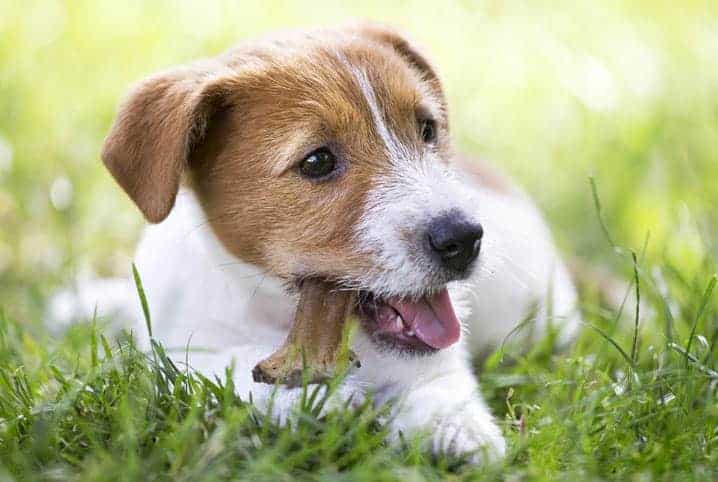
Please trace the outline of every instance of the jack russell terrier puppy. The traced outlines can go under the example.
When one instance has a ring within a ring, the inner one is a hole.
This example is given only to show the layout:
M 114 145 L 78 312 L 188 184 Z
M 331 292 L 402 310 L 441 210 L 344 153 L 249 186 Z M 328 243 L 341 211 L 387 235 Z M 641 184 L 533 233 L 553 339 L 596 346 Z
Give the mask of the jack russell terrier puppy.
M 435 68 L 412 42 L 385 26 L 360 25 L 285 34 L 247 43 L 220 56 L 156 74 L 137 85 L 121 107 L 101 153 L 104 164 L 150 222 L 136 252 L 136 264 L 143 279 L 153 319 L 154 336 L 184 361 L 187 347 L 191 366 L 207 374 L 220 374 L 234 362 L 237 392 L 265 407 L 271 396 L 277 417 L 287 418 L 302 390 L 253 382 L 252 367 L 283 343 L 297 300 L 290 287 L 309 276 L 329 280 L 357 293 L 359 325 L 351 345 L 362 366 L 352 371 L 334 396 L 339 400 L 371 393 L 377 404 L 392 401 L 391 433 L 429 433 L 433 451 L 500 458 L 505 452 L 505 439 L 480 395 L 469 357 L 501 342 L 524 318 L 535 317 L 531 337 L 540 336 L 550 323 L 561 327 L 560 340 L 569 340 L 579 325 L 575 288 L 539 211 L 523 193 L 485 165 L 456 155 L 451 149 L 446 100 Z M 124 308 L 138 304 L 128 279 L 103 288 Z M 91 307 L 97 301 L 91 291 L 82 296 Z

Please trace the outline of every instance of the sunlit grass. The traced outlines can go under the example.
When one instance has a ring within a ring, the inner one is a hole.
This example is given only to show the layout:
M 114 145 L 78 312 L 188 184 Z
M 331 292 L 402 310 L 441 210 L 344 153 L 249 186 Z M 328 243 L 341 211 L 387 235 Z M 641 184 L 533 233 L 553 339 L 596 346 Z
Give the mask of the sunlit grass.
M 718 3 L 637 1 L 479 2 L 188 2 L 0 0 L 0 401 L 0 478 L 275 480 L 296 476 L 310 479 L 387 480 L 491 479 L 584 480 L 711 479 L 718 471 L 715 345 L 718 340 L 718 296 L 712 287 L 718 244 Z M 218 52 L 245 38 L 281 28 L 335 23 L 358 17 L 387 21 L 404 28 L 425 46 L 439 66 L 449 98 L 452 129 L 458 148 L 492 160 L 520 181 L 542 206 L 567 257 L 614 272 L 635 290 L 636 277 L 643 302 L 641 321 L 635 330 L 635 306 L 628 302 L 621 322 L 614 307 L 601 302 L 594 278 L 583 279 L 582 300 L 587 324 L 576 346 L 554 354 L 547 341 L 522 354 L 508 345 L 488 358 L 481 367 L 482 388 L 510 441 L 507 463 L 477 472 L 455 460 L 431 458 L 414 440 L 397 447 L 383 443 L 383 426 L 370 406 L 320 417 L 306 407 L 296 432 L 258 421 L 264 416 L 232 394 L 231 386 L 175 368 L 158 350 L 153 357 L 138 352 L 129 337 L 102 338 L 102 319 L 77 326 L 60 336 L 48 332 L 43 315 L 49 294 L 72 279 L 94 273 L 130 275 L 132 249 L 142 223 L 140 216 L 99 164 L 98 152 L 121 96 L 131 83 L 156 70 Z M 593 177 L 601 208 L 599 223 L 589 177 Z
M 490 356 L 481 368 L 484 391 L 511 445 L 504 465 L 475 468 L 457 459 L 433 456 L 422 449 L 421 440 L 408 439 L 396 446 L 385 442 L 385 414 L 374 410 L 369 399 L 362 406 L 321 412 L 325 400 L 309 391 L 290 428 L 277 426 L 269 417 L 235 395 L 228 366 L 227 381 L 211 380 L 173 363 L 165 354 L 163 347 L 153 341 L 151 354 L 139 352 L 128 335 L 110 341 L 97 328 L 95 319 L 74 327 L 60 339 L 51 340 L 47 334 L 34 335 L 3 314 L 0 320 L 0 473 L 19 478 L 100 480 L 274 480 L 292 477 L 315 480 L 345 477 L 354 480 L 403 480 L 407 477 L 466 480 L 520 477 L 534 480 L 625 479 L 634 475 L 665 480 L 691 479 L 704 480 L 716 472 L 718 440 L 718 414 L 715 390 L 718 379 L 714 350 L 718 338 L 716 276 L 707 263 L 701 275 L 688 279 L 674 265 L 634 265 L 643 309 L 651 312 L 636 325 L 618 319 L 616 310 L 604 307 L 587 292 L 585 329 L 575 346 L 565 353 L 553 353 L 551 337 L 523 354 L 507 346 Z M 626 306 L 629 320 L 636 306 Z

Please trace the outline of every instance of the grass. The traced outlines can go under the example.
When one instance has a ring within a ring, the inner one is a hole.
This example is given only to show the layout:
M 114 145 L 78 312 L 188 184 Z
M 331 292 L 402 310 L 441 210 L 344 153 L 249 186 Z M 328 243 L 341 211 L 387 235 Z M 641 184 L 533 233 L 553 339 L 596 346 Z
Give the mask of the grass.
M 718 10 L 716 2 L 589 1 L 446 3 L 437 11 L 435 2 L 242 2 L 112 2 L 108 0 L 0 2 L 0 480 L 562 480 L 708 480 L 718 478 L 718 417 L 716 349 L 718 342 L 718 161 Z M 586 326 L 574 346 L 555 353 L 550 338 L 522 352 L 509 342 L 477 365 L 483 391 L 509 442 L 509 455 L 501 465 L 476 468 L 452 458 L 430 456 L 417 439 L 390 446 L 385 441 L 385 415 L 368 405 L 318 415 L 323 401 L 307 393 L 293 430 L 280 427 L 234 394 L 231 385 L 174 366 L 157 343 L 150 354 L 137 351 L 130 334 L 105 336 L 106 319 L 88 320 L 61 333 L 46 324 L 44 315 L 50 295 L 78 275 L 131 275 L 131 252 L 141 226 L 140 217 L 98 163 L 98 150 L 127 84 L 155 70 L 218 52 L 243 38 L 283 27 L 333 23 L 358 15 L 398 23 L 429 47 L 440 67 L 449 98 L 453 134 L 460 149 L 494 159 L 538 200 L 567 256 L 625 280 L 628 297 L 618 307 L 602 302 L 597 277 L 585 276 L 580 290 Z
M 73 327 L 60 338 L 33 333 L 5 316 L 0 317 L 0 478 L 24 480 L 338 480 L 628 480 L 706 480 L 718 475 L 718 409 L 715 347 L 718 335 L 715 265 L 706 261 L 704 275 L 686 278 L 676 267 L 635 264 L 636 288 L 650 313 L 637 324 L 620 322 L 615 311 L 601 307 L 586 288 L 586 328 L 575 346 L 566 353 L 554 354 L 551 336 L 524 355 L 506 346 L 489 357 L 481 367 L 483 390 L 509 439 L 510 451 L 503 465 L 476 468 L 450 457 L 435 457 L 423 450 L 420 438 L 393 445 L 385 442 L 386 414 L 376 410 L 369 401 L 357 409 L 336 409 L 320 415 L 324 402 L 315 391 L 307 390 L 292 427 L 282 427 L 234 394 L 229 366 L 226 378 L 213 380 L 175 365 L 156 341 L 150 354 L 138 351 L 129 332 L 110 341 L 92 320 Z M 138 301 L 146 305 L 140 283 Z

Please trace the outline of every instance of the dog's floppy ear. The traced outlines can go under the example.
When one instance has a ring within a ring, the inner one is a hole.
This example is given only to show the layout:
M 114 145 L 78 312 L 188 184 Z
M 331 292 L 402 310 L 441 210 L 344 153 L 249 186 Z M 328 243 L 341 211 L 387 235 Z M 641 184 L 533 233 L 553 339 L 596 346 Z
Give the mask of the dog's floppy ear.
M 362 23 L 355 27 L 359 33 L 373 40 L 389 46 L 395 50 L 400 55 L 414 68 L 425 76 L 426 80 L 431 81 L 436 87 L 440 88 L 440 80 L 436 70 L 426 56 L 417 45 L 405 35 L 396 30 L 391 27 L 378 23 Z
M 176 69 L 154 75 L 136 86 L 122 105 L 104 144 L 101 156 L 105 165 L 116 180 L 140 209 L 148 221 L 156 223 L 165 219 L 174 205 L 183 170 L 187 167 L 191 153 L 202 140 L 211 116 L 222 104 L 226 91 L 227 72 L 220 66 L 205 65 Z

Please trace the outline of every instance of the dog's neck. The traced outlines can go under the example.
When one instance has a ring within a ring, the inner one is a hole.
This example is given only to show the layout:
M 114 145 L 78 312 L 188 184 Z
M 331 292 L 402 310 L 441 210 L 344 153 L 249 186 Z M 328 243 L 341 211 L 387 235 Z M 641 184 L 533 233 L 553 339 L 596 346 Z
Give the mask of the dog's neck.
M 276 319 L 270 321 L 283 325 L 288 323 L 290 319 L 285 319 L 288 308 L 293 302 L 293 298 L 287 291 L 281 280 L 248 263 L 242 261 L 227 251 L 213 232 L 194 192 L 186 188 L 180 190 L 173 211 L 160 227 L 174 231 L 177 242 L 190 242 L 193 254 L 202 257 L 206 267 L 207 275 L 211 277 L 213 283 L 218 280 L 231 287 L 231 291 L 254 297 L 263 297 L 276 300 L 276 303 L 266 304 L 266 308 L 271 311 L 271 307 L 276 307 Z M 272 318 L 272 313 L 267 313 L 268 317 Z

